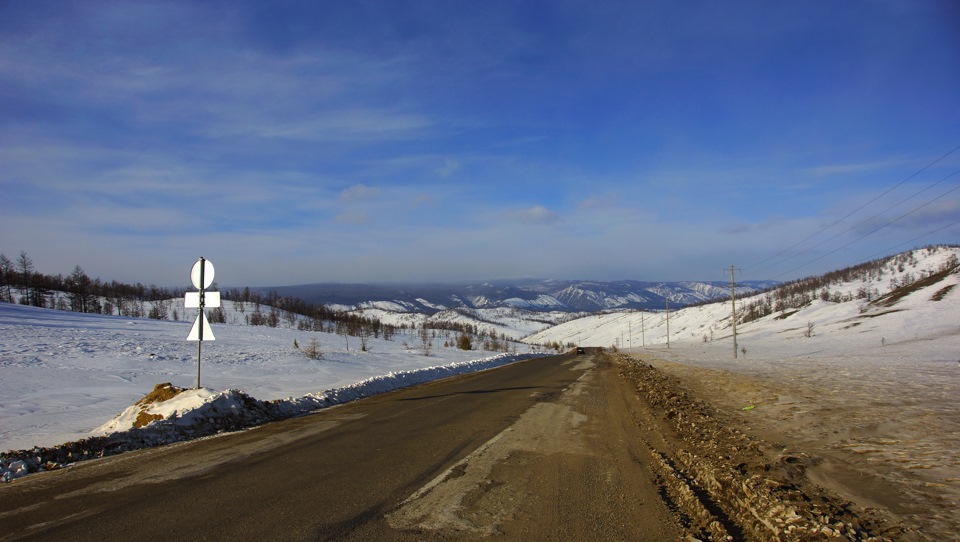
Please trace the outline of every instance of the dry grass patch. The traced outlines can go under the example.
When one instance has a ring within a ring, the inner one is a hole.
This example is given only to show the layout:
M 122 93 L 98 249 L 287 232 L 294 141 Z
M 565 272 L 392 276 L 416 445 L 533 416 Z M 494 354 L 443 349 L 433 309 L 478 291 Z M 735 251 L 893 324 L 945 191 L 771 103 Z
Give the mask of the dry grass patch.
M 931 298 L 932 301 L 941 301 L 946 295 L 948 293 L 956 286 L 954 283 L 953 285 L 949 285 L 941 289 L 934 294 Z

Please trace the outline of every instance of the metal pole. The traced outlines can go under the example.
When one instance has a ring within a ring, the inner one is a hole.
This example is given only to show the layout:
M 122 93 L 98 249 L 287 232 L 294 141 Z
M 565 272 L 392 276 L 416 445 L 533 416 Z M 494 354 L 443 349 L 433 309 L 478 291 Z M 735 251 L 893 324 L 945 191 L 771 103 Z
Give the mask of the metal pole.
M 198 357 L 197 372 L 197 376 L 196 389 L 200 390 L 200 367 L 201 349 L 202 341 L 198 341 Z
M 667 346 L 668 350 L 670 348 L 669 331 L 669 301 L 670 300 L 666 299 L 666 330 Z
M 200 389 L 201 346 L 203 341 L 204 325 L 204 307 L 205 303 L 204 296 L 204 281 L 205 261 L 203 257 L 200 257 L 200 275 L 198 327 L 198 353 L 197 376 L 196 389 Z
M 735 292 L 735 269 L 733 265 L 730 266 L 731 280 L 731 293 L 732 315 L 733 345 L 734 358 L 738 359 L 737 342 L 736 319 Z

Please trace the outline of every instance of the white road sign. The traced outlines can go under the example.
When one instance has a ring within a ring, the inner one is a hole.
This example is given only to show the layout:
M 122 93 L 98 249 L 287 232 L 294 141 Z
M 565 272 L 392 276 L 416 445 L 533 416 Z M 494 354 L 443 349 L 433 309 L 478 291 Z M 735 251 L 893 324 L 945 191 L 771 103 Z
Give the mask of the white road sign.
M 201 341 L 201 332 L 202 332 L 202 341 L 214 341 L 215 337 L 210 326 L 210 325 L 203 312 L 200 312 L 187 338 L 188 341 Z
M 186 340 L 198 342 L 197 351 L 197 375 L 196 388 L 200 390 L 200 375 L 201 347 L 203 341 L 214 341 L 215 337 L 204 312 L 205 306 L 220 307 L 220 292 L 208 292 L 204 290 L 213 283 L 214 275 L 214 267 L 212 263 L 202 257 L 191 268 L 191 280 L 193 284 L 199 291 L 185 293 L 184 303 L 186 308 L 198 308 L 198 315 Z
M 191 272 L 191 281 L 195 288 L 202 290 L 207 288 L 212 284 L 214 277 L 214 265 L 208 260 L 201 258 L 193 265 Z M 201 284 L 201 274 L 203 275 Z
M 221 304 L 220 299 L 220 292 L 213 291 L 215 292 L 204 292 L 204 307 L 220 307 Z M 200 292 L 185 292 L 185 308 L 200 308 Z

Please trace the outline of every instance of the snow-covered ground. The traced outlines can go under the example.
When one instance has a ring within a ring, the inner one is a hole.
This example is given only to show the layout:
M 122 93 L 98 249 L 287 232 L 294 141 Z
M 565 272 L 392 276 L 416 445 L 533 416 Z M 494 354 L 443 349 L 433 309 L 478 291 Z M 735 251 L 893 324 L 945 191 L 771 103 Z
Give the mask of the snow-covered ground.
M 197 343 L 185 341 L 192 322 L 150 320 L 67 312 L 0 303 L 0 451 L 50 446 L 91 436 L 91 432 L 134 404 L 161 383 L 169 382 L 182 388 L 194 388 L 197 375 Z M 390 340 L 367 338 L 367 352 L 361 351 L 360 339 L 333 334 L 237 324 L 212 325 L 216 340 L 203 342 L 200 379 L 206 395 L 193 399 L 200 402 L 218 390 L 238 389 L 261 401 L 301 397 L 350 386 L 371 378 L 421 371 L 420 378 L 449 376 L 449 366 L 499 356 L 499 352 L 466 351 L 444 346 L 445 337 L 433 338 L 429 357 L 425 355 L 420 336 L 397 334 Z M 311 360 L 303 351 L 316 338 L 323 358 Z M 521 345 L 521 353 L 496 359 L 499 364 L 514 360 L 533 350 Z M 465 371 L 490 365 L 480 364 L 460 367 Z
M 579 314 L 562 311 L 534 311 L 521 308 L 509 307 L 485 308 L 477 309 L 464 307 L 445 309 L 431 315 L 398 311 L 395 305 L 388 303 L 377 303 L 375 307 L 366 307 L 346 311 L 371 319 L 379 319 L 382 323 L 397 326 L 421 326 L 423 322 L 440 327 L 446 324 L 472 325 L 478 332 L 495 333 L 498 337 L 503 336 L 511 340 L 519 340 L 534 333 L 544 330 L 560 322 L 575 318 Z

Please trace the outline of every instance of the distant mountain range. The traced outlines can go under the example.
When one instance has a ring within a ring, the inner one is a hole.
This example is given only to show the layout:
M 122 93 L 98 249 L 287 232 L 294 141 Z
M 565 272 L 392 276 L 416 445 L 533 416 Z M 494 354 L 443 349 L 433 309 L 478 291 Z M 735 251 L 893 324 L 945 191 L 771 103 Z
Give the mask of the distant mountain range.
M 475 284 L 431 284 L 409 285 L 345 284 L 327 283 L 256 289 L 265 293 L 273 290 L 282 296 L 297 297 L 305 301 L 345 309 L 377 308 L 398 312 L 411 312 L 432 314 L 448 309 L 461 307 L 479 309 L 510 307 L 538 311 L 593 312 L 611 309 L 664 309 L 668 299 L 672 308 L 729 297 L 731 284 L 722 281 L 708 282 L 687 281 L 681 282 L 606 281 L 566 280 L 538 280 L 530 279 L 518 281 L 494 281 Z M 777 285 L 776 281 L 745 281 L 737 284 L 737 296 L 751 293 Z

